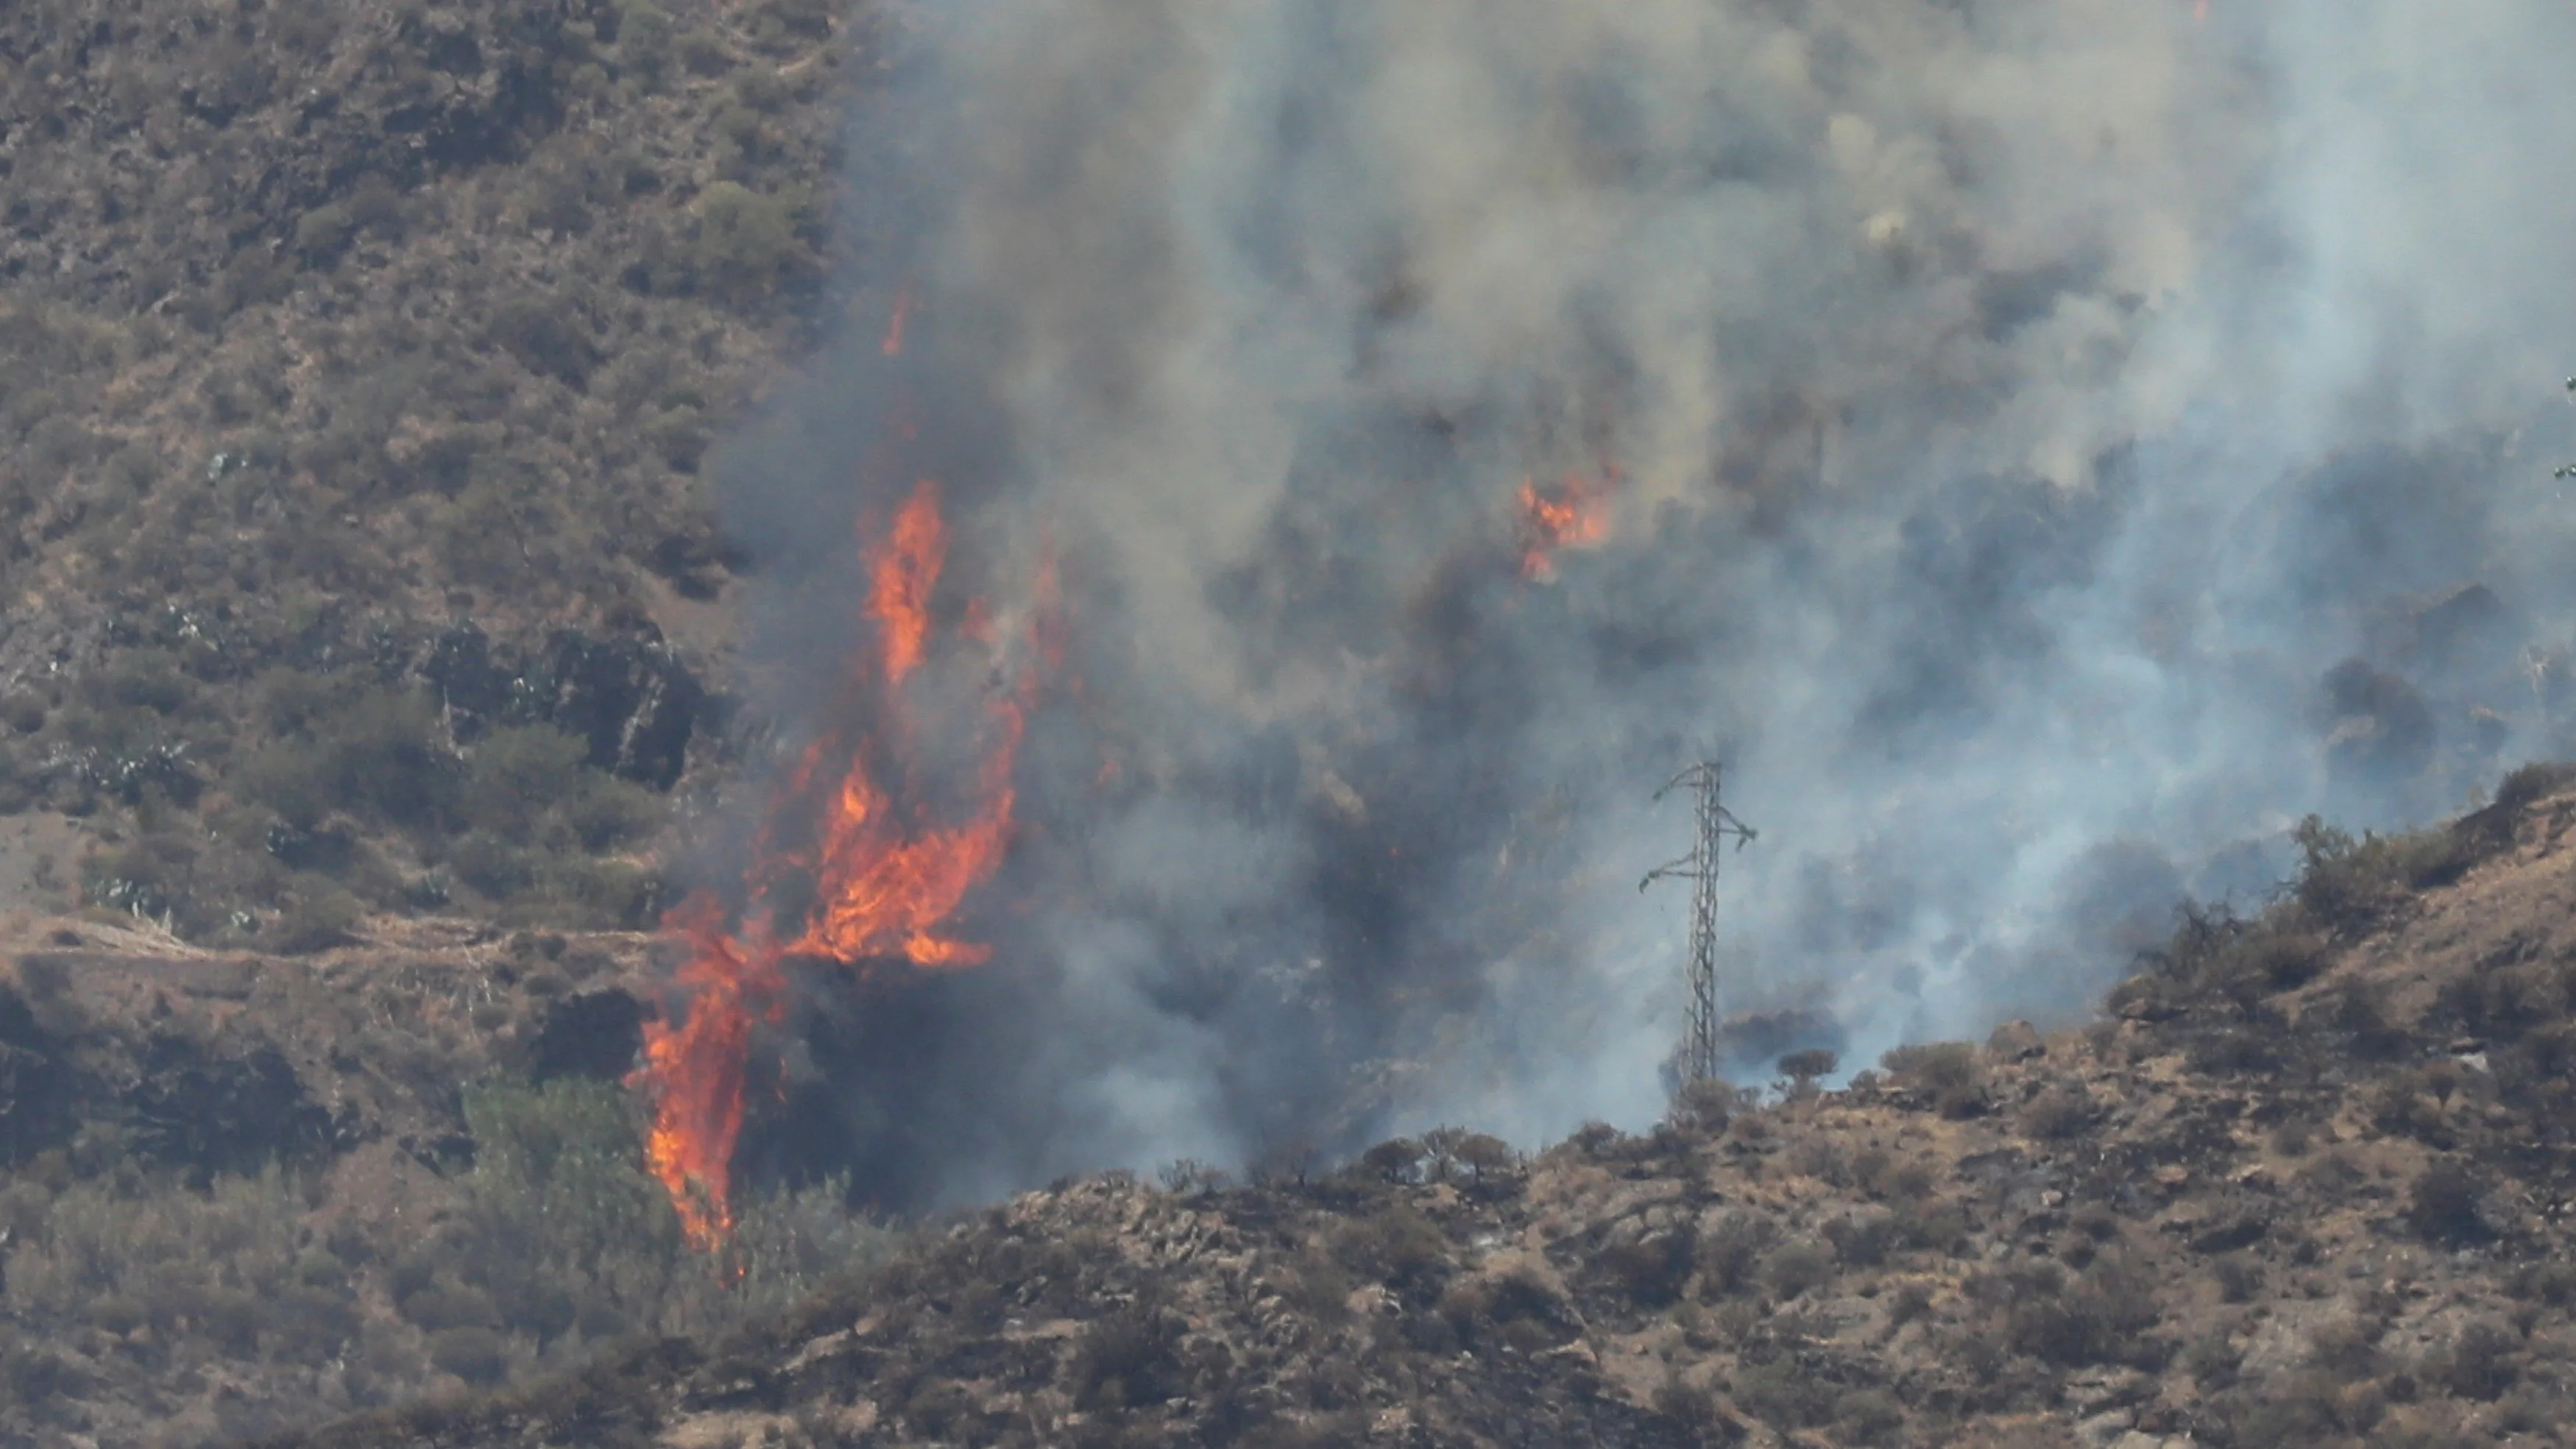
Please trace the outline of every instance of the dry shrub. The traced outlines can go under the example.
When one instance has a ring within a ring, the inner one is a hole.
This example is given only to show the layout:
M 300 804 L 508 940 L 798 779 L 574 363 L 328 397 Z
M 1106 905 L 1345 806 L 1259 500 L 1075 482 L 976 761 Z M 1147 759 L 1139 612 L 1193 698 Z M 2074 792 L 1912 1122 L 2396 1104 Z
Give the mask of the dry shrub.
M 2293 889 L 2293 898 L 2329 934 L 2348 937 L 2376 925 L 2407 893 L 2454 880 L 2479 858 L 2474 843 L 2447 825 L 2387 836 L 2366 831 L 2357 837 L 2310 815 L 2293 833 L 2304 855 L 2302 872 Z
M 1837 1272 L 1833 1251 L 1811 1240 L 1800 1240 L 1781 1246 L 1764 1262 L 1763 1277 L 1775 1295 L 1782 1300 L 1793 1299 L 1832 1281 Z
M 1764 1250 L 1769 1246 L 1777 1232 L 1768 1219 L 1738 1210 L 1729 1214 L 1702 1234 L 1696 1254 L 1707 1291 L 1725 1297 L 1741 1292 L 1750 1285 Z
M 1412 1206 L 1397 1202 L 1342 1228 L 1332 1239 L 1332 1255 L 1339 1263 L 1368 1280 L 1382 1282 L 1401 1290 L 1427 1286 L 1445 1274 L 1449 1263 L 1449 1244 L 1439 1228 Z
M 2065 1367 L 2152 1359 L 2155 1347 L 2143 1334 L 2160 1320 L 2152 1272 L 2141 1264 L 2106 1256 L 2061 1291 L 2048 1292 L 2053 1274 L 2026 1275 L 2006 1306 L 2007 1337 L 2014 1351 Z
M 1675 1092 L 1668 1110 L 1668 1119 L 1677 1127 L 1687 1132 L 1709 1135 L 1724 1132 L 1736 1109 L 1738 1098 L 1735 1089 L 1725 1082 L 1710 1077 L 1683 1082 Z

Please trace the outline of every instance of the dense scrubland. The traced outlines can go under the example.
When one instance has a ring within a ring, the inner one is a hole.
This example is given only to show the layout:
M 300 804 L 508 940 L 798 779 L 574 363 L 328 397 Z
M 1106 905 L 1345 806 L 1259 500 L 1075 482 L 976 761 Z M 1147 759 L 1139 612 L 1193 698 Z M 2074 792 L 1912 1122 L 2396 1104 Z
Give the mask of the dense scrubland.
M 867 45 L 825 0 L 654 3 L 29 0 L 0 16 L 0 591 L 13 602 L 0 648 L 0 809 L 61 811 L 97 821 L 101 843 L 80 884 L 93 904 L 161 919 L 188 941 L 294 951 L 334 944 L 365 911 L 468 910 L 560 925 L 632 924 L 650 915 L 656 888 L 636 853 L 692 759 L 722 755 L 722 595 L 731 578 L 701 468 L 711 438 L 828 322 L 838 124 Z
M 18 0 L 0 11 L 0 708 L 0 819 L 49 822 L 49 846 L 0 867 L 0 1443 L 37 1445 L 1441 1444 L 2439 1445 L 2565 1442 L 2576 1305 L 2566 1234 L 2576 1033 L 2570 774 L 2533 767 L 2457 823 L 2389 838 L 2303 827 L 2304 869 L 2260 912 L 2194 907 L 2087 1028 L 1907 1048 L 1827 1091 L 1848 1064 L 1800 1053 L 1770 1082 L 1693 1088 L 1651 1132 L 1594 1128 L 1533 1154 L 1458 1128 L 1386 1143 L 1353 1160 L 1094 1177 L 937 1223 L 873 1222 L 837 1180 L 761 1185 L 722 1254 L 696 1253 L 640 1160 L 627 1072 L 657 959 L 658 842 L 757 730 L 729 704 L 727 641 L 737 569 L 710 507 L 710 445 L 845 307 L 827 281 L 861 240 L 829 201 L 847 104 L 874 63 L 867 17 L 818 0 Z

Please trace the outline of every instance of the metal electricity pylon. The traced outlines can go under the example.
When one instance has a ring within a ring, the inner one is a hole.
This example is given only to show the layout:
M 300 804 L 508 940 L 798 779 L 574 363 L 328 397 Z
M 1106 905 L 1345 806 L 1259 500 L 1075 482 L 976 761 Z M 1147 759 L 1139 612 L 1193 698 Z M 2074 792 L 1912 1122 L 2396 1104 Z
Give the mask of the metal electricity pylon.
M 1758 833 L 1738 820 L 1720 803 L 1721 765 L 1705 761 L 1683 770 L 1653 796 L 1658 803 L 1678 787 L 1690 786 L 1696 798 L 1696 839 L 1691 853 L 1648 872 L 1639 885 L 1641 892 L 1660 879 L 1675 877 L 1692 880 L 1690 951 L 1688 978 L 1690 994 L 1687 1034 L 1677 1065 L 1683 1082 L 1717 1079 L 1719 1061 L 1716 950 L 1716 891 L 1724 839 L 1732 835 L 1738 851 Z

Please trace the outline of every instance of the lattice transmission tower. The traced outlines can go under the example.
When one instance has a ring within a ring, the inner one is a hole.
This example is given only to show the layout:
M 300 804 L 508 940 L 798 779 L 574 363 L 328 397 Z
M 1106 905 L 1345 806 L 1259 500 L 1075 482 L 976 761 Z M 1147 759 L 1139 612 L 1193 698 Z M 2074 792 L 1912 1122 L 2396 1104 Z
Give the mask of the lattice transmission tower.
M 1660 879 L 1675 877 L 1692 880 L 1687 1036 L 1676 1065 L 1682 1082 L 1718 1079 L 1720 1018 L 1718 1004 L 1716 950 L 1717 885 L 1724 842 L 1731 835 L 1738 851 L 1758 834 L 1739 820 L 1721 803 L 1721 765 L 1704 761 L 1682 770 L 1652 797 L 1659 802 L 1678 788 L 1689 787 L 1695 795 L 1696 837 L 1691 853 L 1648 872 L 1639 885 L 1642 892 Z

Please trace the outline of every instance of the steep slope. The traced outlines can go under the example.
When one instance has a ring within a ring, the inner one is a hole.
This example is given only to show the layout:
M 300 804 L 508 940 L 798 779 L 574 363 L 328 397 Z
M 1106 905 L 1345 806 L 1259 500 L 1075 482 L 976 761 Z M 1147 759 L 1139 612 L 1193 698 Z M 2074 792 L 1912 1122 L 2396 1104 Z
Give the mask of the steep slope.
M 2576 794 L 2551 793 L 2564 774 L 2533 769 L 2510 780 L 2502 803 L 2452 826 L 2389 840 L 2305 831 L 2311 862 L 2298 886 L 2255 921 L 2197 912 L 2099 1025 L 2051 1037 L 2010 1025 L 1985 1044 L 1908 1048 L 1838 1091 L 1793 1081 L 1771 1102 L 1702 1092 L 1645 1137 L 1596 1127 L 1523 1163 L 1493 1140 L 1455 1131 L 1389 1144 L 1330 1174 L 1278 1168 L 1239 1188 L 1184 1166 L 1160 1189 L 1109 1176 L 1032 1194 L 924 1238 L 876 1274 L 725 1342 L 660 1341 L 518 1396 L 389 1413 L 280 1443 L 306 1449 L 401 1445 L 1250 1444 L 1561 1445 L 1565 1444 L 2410 1445 L 2568 1442 L 2576 1298 L 2566 1223 L 2576 1106 L 2565 1072 L 2576 1037 Z
M 833 179 L 865 23 L 820 0 L 362 0 L 30 0 L 0 10 L 0 584 L 0 808 L 101 816 L 129 858 L 61 872 L 97 904 L 150 914 L 199 944 L 332 943 L 354 914 L 464 904 L 574 925 L 633 923 L 652 903 L 636 872 L 596 868 L 633 855 L 661 812 L 636 800 L 569 832 L 476 815 L 451 779 L 494 728 L 600 776 L 667 790 L 719 722 L 730 564 L 699 474 L 708 444 L 830 323 Z
M 370 942 L 294 959 L 193 949 L 162 932 L 77 918 L 0 919 L 0 1445 L 225 1443 L 350 1411 L 570 1368 L 626 1332 L 705 1332 L 800 1294 L 885 1236 L 846 1208 L 837 1189 L 751 1195 L 753 1231 L 734 1260 L 714 1263 L 687 1247 L 661 1187 L 644 1173 L 630 1098 L 617 1082 L 633 1061 L 653 943 L 643 936 L 510 933 L 456 920 L 379 926 Z

